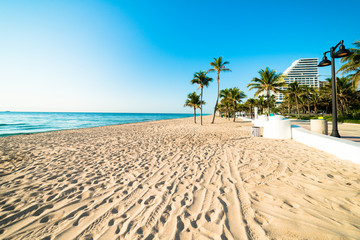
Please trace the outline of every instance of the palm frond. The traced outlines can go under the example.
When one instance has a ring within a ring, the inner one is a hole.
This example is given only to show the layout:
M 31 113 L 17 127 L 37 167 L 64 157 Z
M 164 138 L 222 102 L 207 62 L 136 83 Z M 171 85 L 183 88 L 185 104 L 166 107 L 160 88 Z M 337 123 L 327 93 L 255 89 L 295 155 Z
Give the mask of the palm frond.
M 206 76 L 207 74 L 207 72 L 203 71 L 199 71 L 194 74 L 194 78 L 191 80 L 191 84 L 197 84 L 199 85 L 198 89 L 205 87 L 203 86 L 208 87 L 210 82 L 214 79 L 211 78 Z

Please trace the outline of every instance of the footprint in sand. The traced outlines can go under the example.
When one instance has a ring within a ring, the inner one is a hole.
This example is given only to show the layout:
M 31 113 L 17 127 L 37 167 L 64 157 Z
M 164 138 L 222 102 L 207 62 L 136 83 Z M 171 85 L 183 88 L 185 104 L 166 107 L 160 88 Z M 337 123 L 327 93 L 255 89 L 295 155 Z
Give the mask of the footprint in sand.
M 153 195 L 149 197 L 144 203 L 146 205 L 148 205 L 154 202 L 155 196 L 156 195 Z
M 50 209 L 53 208 L 53 204 L 49 204 L 49 205 L 44 206 L 37 210 L 33 215 L 34 216 L 38 216 L 42 214 L 46 209 Z

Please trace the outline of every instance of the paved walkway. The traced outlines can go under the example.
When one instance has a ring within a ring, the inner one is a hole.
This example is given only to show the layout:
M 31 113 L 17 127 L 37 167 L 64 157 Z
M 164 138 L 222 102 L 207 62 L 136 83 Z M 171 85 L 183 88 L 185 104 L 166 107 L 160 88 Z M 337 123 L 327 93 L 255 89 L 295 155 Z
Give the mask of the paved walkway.
M 344 123 L 338 123 L 338 130 L 341 137 L 341 138 L 357 142 L 360 142 L 360 124 Z M 292 125 L 297 125 L 304 128 L 308 130 L 310 130 L 310 120 L 292 120 L 291 119 Z M 328 121 L 328 131 L 329 135 L 331 134 L 332 130 L 332 123 Z

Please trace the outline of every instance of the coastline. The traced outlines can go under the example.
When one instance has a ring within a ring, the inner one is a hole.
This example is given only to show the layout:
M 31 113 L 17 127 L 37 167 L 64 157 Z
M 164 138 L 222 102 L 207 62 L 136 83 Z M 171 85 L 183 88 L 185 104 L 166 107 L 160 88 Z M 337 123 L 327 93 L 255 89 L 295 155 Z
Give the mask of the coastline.
M 191 117 L 194 115 L 193 114 L 183 113 L 113 113 L 91 112 L 4 112 L 0 113 L 1 117 L 0 128 L 0 137 L 4 137 L 16 135 L 29 134 L 66 130 L 79 129 L 104 126 L 108 126 L 131 123 L 156 121 L 164 119 L 175 119 Z
M 326 153 L 290 140 L 276 140 L 250 137 L 251 124 L 239 121 L 235 124 L 225 119 L 216 118 L 215 124 L 210 124 L 211 116 L 204 116 L 204 127 L 193 123 L 193 118 L 152 121 L 24 135 L 19 135 L 0 138 L 1 175 L 0 182 L 0 238 L 62 239 L 83 238 L 106 239 L 128 239 L 152 237 L 156 239 L 220 238 L 239 239 L 251 237 L 255 239 L 288 239 L 309 238 L 313 239 L 360 238 L 360 207 L 356 198 L 360 184 L 358 180 L 359 165 L 339 159 Z

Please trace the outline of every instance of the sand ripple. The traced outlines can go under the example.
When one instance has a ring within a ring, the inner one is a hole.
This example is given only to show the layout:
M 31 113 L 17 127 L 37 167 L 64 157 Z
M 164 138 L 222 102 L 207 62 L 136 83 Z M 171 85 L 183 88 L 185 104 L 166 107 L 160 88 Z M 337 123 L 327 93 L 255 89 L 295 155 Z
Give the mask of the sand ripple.
M 360 166 L 290 140 L 274 140 L 250 137 L 250 124 L 242 122 L 234 123 L 220 118 L 215 125 L 194 125 L 191 119 L 172 120 L 47 133 L 0 138 L 0 238 L 7 239 L 203 239 L 360 239 Z M 204 122 L 210 122 L 210 117 L 206 117 Z

